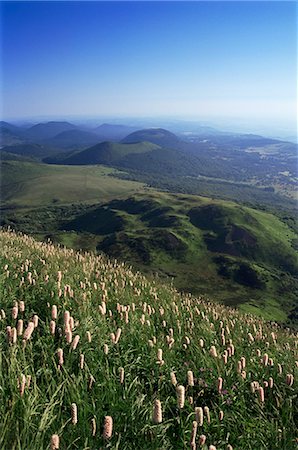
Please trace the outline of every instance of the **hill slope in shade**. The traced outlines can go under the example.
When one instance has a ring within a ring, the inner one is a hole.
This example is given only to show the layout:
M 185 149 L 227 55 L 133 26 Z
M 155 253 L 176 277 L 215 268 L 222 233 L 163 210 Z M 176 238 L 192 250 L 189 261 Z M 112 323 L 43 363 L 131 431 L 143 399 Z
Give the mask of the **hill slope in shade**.
M 62 148 L 77 148 L 86 147 L 96 143 L 101 140 L 97 134 L 87 131 L 76 129 L 72 129 L 70 130 L 64 131 L 49 139 L 47 141 L 48 144 Z
M 199 444 L 200 435 L 206 436 L 206 450 L 211 444 L 219 450 L 226 450 L 228 443 L 234 450 L 294 450 L 296 446 L 295 417 L 297 413 L 295 364 L 297 335 L 254 317 L 186 295 L 181 296 L 174 290 L 148 280 L 125 265 L 99 256 L 84 254 L 38 242 L 26 236 L 0 232 L 0 279 L 1 305 L 0 338 L 1 352 L 0 369 L 2 390 L 0 406 L 1 448 L 34 450 L 50 448 L 51 435 L 59 435 L 60 448 L 109 448 L 159 450 L 180 450 L 188 448 L 194 420 L 199 420 L 200 408 L 204 408 L 203 422 L 199 426 L 195 442 Z M 113 423 L 108 440 L 103 437 L 103 423 L 108 420 Z
M 62 132 L 71 130 L 76 129 L 76 126 L 68 122 L 64 121 L 52 121 L 45 123 L 40 123 L 33 126 L 26 130 L 26 136 L 32 140 L 43 140 L 51 138 Z
M 0 152 L 7 152 L 12 153 L 23 156 L 32 157 L 41 160 L 46 157 L 57 154 L 61 151 L 55 147 L 51 147 L 47 145 L 38 144 L 30 143 L 21 143 L 23 144 L 12 145 L 6 146 L 1 149 Z
M 100 136 L 104 138 L 103 140 L 112 140 L 112 141 L 116 140 L 116 141 L 120 140 L 124 138 L 131 133 L 137 130 L 139 128 L 125 125 L 112 124 L 104 123 L 94 129 L 94 133 L 95 132 Z

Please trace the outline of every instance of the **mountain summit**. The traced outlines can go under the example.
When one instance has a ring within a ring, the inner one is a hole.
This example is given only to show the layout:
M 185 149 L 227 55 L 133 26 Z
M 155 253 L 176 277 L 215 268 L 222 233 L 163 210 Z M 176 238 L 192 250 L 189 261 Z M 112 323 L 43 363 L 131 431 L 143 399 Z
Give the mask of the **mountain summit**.
M 135 143 L 144 141 L 151 142 L 160 146 L 167 147 L 176 146 L 179 142 L 179 138 L 173 133 L 167 130 L 160 128 L 152 128 L 148 129 L 144 129 L 136 131 L 130 134 L 124 138 L 121 142 L 124 143 Z

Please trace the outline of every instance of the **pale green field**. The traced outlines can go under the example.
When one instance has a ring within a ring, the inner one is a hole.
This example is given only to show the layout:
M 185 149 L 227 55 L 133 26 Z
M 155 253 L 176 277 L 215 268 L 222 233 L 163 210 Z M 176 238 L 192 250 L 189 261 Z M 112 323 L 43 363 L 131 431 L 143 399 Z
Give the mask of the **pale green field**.
M 109 175 L 118 172 L 113 169 L 102 166 L 67 166 L 49 165 L 25 162 L 10 161 L 1 163 L 1 200 L 3 204 L 9 205 L 35 207 L 53 204 L 105 202 L 117 197 L 126 196 L 143 190 L 144 186 L 142 183 L 117 179 Z

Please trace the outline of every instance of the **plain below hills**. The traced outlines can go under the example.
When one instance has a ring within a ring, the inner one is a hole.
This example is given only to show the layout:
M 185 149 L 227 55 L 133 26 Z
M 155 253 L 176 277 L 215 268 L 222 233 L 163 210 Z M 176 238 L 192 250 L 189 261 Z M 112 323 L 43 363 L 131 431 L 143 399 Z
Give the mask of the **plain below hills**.
M 8 161 L 1 162 L 1 197 L 2 207 L 13 208 L 35 207 L 45 205 L 77 203 L 81 202 L 86 203 L 103 202 L 130 194 L 143 189 L 143 184 L 138 182 L 123 180 L 111 175 L 116 175 L 117 171 L 111 168 L 99 166 L 55 166 L 32 162 Z

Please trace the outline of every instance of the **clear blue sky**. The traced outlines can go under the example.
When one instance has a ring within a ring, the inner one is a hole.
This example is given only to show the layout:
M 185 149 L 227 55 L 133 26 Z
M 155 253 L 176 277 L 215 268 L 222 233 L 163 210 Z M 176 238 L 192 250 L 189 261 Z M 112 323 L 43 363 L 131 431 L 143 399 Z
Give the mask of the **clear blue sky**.
M 103 2 L 2 2 L 2 94 L 4 118 L 46 115 L 63 116 L 67 115 L 174 116 L 185 118 L 239 117 L 289 123 L 295 121 L 297 72 L 296 68 L 297 22 L 295 2 Z

